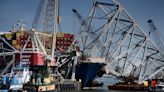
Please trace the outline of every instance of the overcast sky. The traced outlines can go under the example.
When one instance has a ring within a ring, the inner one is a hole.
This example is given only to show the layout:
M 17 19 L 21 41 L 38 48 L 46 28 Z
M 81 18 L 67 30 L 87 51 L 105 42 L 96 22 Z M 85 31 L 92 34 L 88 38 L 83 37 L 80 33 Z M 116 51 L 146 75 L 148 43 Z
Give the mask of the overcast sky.
M 0 0 L 0 31 L 9 31 L 14 23 L 16 24 L 17 20 L 21 19 L 25 22 L 26 28 L 28 31 L 31 27 L 32 23 L 39 0 Z M 147 20 L 150 18 L 152 18 L 157 26 L 158 29 L 163 33 L 162 31 L 164 31 L 164 0 L 118 0 L 122 5 L 137 22 L 144 30 L 147 30 L 148 29 L 147 24 Z M 88 14 L 92 4 L 93 0 L 60 0 L 60 9 L 61 21 L 61 25 L 62 31 L 69 32 L 73 32 L 73 21 L 75 16 L 73 16 L 73 14 L 71 10 L 73 8 L 77 9 L 82 15 L 86 17 L 87 13 Z M 107 2 L 111 0 L 98 0 Z

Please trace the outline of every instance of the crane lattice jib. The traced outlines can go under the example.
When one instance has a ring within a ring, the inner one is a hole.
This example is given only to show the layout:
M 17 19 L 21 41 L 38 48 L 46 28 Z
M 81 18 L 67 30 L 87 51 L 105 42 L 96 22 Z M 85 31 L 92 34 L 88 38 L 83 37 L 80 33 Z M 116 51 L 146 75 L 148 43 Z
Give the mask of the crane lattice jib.
M 154 23 L 153 20 L 149 19 L 151 20 L 148 20 L 149 27 L 149 31 L 150 37 L 152 35 L 154 39 L 155 43 L 156 44 L 158 48 L 160 53 L 161 53 L 162 56 L 164 56 L 164 45 L 162 41 L 161 36 L 162 36 L 157 28 Z

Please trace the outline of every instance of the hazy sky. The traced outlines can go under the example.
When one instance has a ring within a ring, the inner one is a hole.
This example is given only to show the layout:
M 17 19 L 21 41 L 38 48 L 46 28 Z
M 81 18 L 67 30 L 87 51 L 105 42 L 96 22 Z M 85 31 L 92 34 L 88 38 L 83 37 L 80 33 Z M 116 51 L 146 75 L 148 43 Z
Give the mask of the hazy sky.
M 35 13 L 39 0 L 0 0 L 0 31 L 9 31 L 14 23 L 16 24 L 17 20 L 21 19 L 25 22 L 26 28 L 28 31 L 31 27 L 32 23 Z M 163 33 L 162 31 L 164 31 L 164 0 L 119 0 L 119 1 L 122 5 L 137 22 L 144 30 L 147 30 L 148 29 L 147 20 L 150 18 L 152 18 L 160 31 Z M 73 32 L 73 28 L 74 18 L 73 14 L 71 10 L 73 8 L 77 9 L 82 15 L 86 17 L 91 7 L 93 0 L 60 0 L 60 14 L 62 19 L 61 20 L 61 25 L 62 31 L 69 32 Z M 97 0 L 99 1 L 103 1 L 107 2 L 111 0 Z M 78 23 L 80 22 L 75 22 Z

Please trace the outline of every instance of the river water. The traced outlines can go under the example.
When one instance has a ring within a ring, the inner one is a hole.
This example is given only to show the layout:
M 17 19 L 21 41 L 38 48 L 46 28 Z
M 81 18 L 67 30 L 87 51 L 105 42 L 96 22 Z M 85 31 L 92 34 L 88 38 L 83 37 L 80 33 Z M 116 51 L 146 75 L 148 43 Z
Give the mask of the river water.
M 97 81 L 100 81 L 104 83 L 104 86 L 103 87 L 99 87 L 90 89 L 86 89 L 79 91 L 61 91 L 64 92 L 147 92 L 145 91 L 124 91 L 118 90 L 120 91 L 116 90 L 118 91 L 114 90 L 109 90 L 108 87 L 109 84 L 116 84 L 114 83 L 118 82 L 118 80 L 111 77 L 105 77 L 97 79 Z
M 121 91 L 109 90 L 101 90 L 96 89 L 92 90 L 88 90 L 76 91 L 61 91 L 64 92 L 147 92 L 145 91 Z

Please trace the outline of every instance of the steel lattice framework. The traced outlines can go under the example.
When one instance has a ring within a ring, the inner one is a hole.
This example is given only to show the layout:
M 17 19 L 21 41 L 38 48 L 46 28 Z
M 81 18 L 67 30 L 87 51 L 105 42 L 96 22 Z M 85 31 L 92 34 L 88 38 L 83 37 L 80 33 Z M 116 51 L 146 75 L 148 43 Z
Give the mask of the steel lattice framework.
M 142 82 L 144 80 L 154 78 L 164 78 L 163 72 L 164 68 L 164 58 L 160 55 L 159 50 L 156 46 L 149 38 L 147 35 L 140 27 L 136 22 L 121 5 L 121 4 L 114 0 L 110 3 L 104 3 L 95 1 L 91 10 L 89 14 L 86 19 L 82 18 L 82 17 L 77 11 L 73 10 L 75 14 L 78 18 L 80 21 L 81 25 L 81 29 L 79 33 L 78 32 L 77 37 L 78 43 L 76 40 L 76 44 L 81 48 L 82 53 L 89 57 L 100 57 L 105 58 L 107 63 L 108 63 L 106 67 L 108 69 L 107 72 L 108 73 L 112 74 L 118 77 L 121 76 L 128 76 L 132 75 L 135 76 L 138 82 Z

